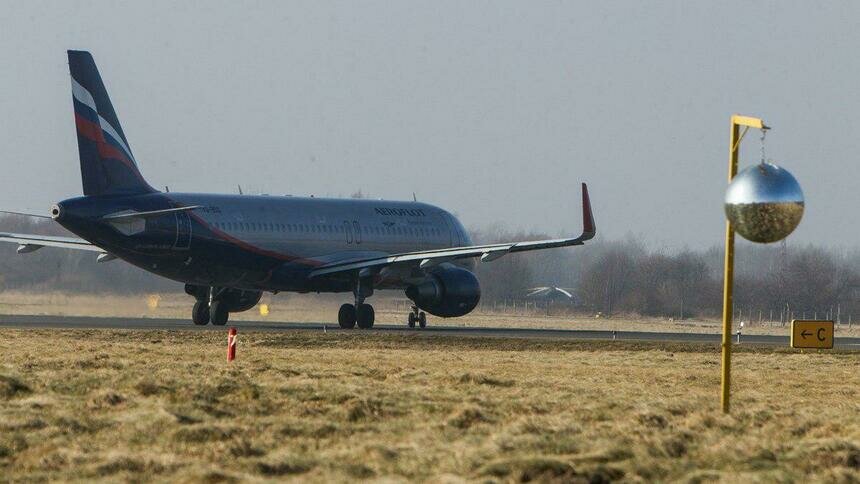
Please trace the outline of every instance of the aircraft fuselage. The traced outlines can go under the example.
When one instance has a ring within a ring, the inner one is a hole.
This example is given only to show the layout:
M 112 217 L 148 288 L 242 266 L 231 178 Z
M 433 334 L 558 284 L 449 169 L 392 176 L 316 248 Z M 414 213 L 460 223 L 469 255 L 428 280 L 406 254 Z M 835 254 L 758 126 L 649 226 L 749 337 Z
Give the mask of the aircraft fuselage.
M 472 245 L 462 224 L 446 210 L 425 203 L 361 199 L 330 199 L 309 197 L 152 193 L 132 196 L 92 196 L 75 198 L 59 202 L 52 212 L 55 220 L 72 232 L 98 245 L 112 254 L 146 270 L 174 280 L 194 285 L 235 287 L 249 290 L 341 292 L 351 291 L 355 283 L 348 278 L 308 278 L 309 272 L 323 265 L 347 259 Z M 134 218 L 115 221 L 103 217 L 111 214 L 169 209 L 183 206 L 200 206 L 196 209 L 145 218 Z M 411 275 L 395 271 L 378 277 L 377 288 L 405 288 Z M 459 263 L 474 266 L 474 261 L 468 259 Z

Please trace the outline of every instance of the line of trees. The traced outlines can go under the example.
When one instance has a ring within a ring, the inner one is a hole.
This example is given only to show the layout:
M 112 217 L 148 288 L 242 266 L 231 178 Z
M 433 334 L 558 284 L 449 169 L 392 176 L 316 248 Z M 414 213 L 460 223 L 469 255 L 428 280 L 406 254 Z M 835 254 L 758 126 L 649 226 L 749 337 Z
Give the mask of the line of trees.
M 572 289 L 581 303 L 580 310 L 604 315 L 631 314 L 680 318 L 697 317 L 716 317 L 721 312 L 723 251 L 721 247 L 698 251 L 686 250 L 673 252 L 650 248 L 629 236 L 623 241 L 595 240 L 583 247 L 533 252 L 506 256 L 492 262 L 478 264 L 477 274 L 481 282 L 484 304 L 507 300 L 522 300 L 528 289 L 538 286 L 554 286 Z M 829 250 L 818 247 L 775 244 L 764 246 L 739 242 L 736 252 L 735 307 L 744 311 L 744 317 L 778 318 L 823 316 L 860 317 L 860 250 Z M 25 255 L 16 255 L 15 245 L 3 243 L 0 247 L 0 289 L 122 293 L 182 292 L 181 284 L 155 276 L 121 261 L 97 264 L 95 253 L 47 248 Z M 3 215 L 0 219 L 0 230 L 8 232 L 71 235 L 52 221 Z M 476 243 L 553 238 L 549 234 L 506 230 L 499 226 L 470 230 Z
M 643 243 L 630 237 L 622 241 L 597 240 L 583 247 L 568 250 L 544 251 L 507 257 L 477 267 L 485 301 L 523 298 L 525 288 L 543 286 L 572 288 L 582 302 L 581 310 L 610 316 L 618 313 L 679 318 L 719 316 L 722 308 L 723 247 L 697 251 L 690 250 L 672 251 L 649 248 Z M 860 250 L 830 250 L 813 246 L 794 246 L 790 244 L 759 245 L 738 242 L 736 252 L 734 306 L 744 312 L 744 318 L 787 319 L 814 316 L 847 319 L 849 315 L 860 316 Z M 512 232 L 496 227 L 472 231 L 478 242 L 546 239 L 548 234 Z

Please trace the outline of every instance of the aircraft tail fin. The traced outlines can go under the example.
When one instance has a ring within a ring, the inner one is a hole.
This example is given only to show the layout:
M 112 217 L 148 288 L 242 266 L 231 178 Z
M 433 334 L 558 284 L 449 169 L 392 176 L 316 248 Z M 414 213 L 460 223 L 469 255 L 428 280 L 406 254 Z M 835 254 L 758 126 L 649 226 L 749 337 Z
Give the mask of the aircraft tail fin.
M 93 58 L 89 52 L 68 50 L 68 55 L 83 188 L 84 195 L 142 194 L 156 192 L 142 177 Z

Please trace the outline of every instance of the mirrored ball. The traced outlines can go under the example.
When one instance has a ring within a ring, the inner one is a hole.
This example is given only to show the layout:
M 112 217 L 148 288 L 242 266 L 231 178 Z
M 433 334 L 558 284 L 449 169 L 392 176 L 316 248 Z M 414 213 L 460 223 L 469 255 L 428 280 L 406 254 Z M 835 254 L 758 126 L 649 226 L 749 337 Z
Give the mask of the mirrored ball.
M 727 217 L 731 222 L 736 233 L 751 241 L 761 243 L 771 243 L 784 239 L 798 226 L 804 211 L 804 197 L 799 184 L 790 172 L 772 163 L 762 163 L 749 167 L 737 174 L 729 185 L 726 193 L 724 209 Z

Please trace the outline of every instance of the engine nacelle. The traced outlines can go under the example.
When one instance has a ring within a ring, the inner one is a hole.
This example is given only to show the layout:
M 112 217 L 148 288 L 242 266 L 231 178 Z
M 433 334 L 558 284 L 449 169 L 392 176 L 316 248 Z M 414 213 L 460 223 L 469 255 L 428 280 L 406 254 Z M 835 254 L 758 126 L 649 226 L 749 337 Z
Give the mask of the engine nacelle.
M 227 310 L 230 312 L 240 312 L 248 310 L 254 307 L 260 300 L 262 296 L 262 291 L 249 291 L 237 289 L 228 289 L 220 297 L 221 300 L 227 304 Z
M 421 309 L 436 316 L 445 317 L 456 317 L 465 315 L 472 311 L 479 302 L 481 293 L 479 283 L 475 275 L 468 270 L 457 267 L 444 267 L 429 273 L 425 281 L 407 288 L 406 295 Z

